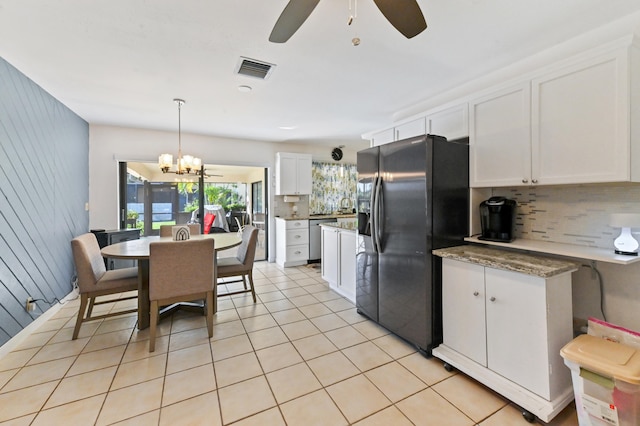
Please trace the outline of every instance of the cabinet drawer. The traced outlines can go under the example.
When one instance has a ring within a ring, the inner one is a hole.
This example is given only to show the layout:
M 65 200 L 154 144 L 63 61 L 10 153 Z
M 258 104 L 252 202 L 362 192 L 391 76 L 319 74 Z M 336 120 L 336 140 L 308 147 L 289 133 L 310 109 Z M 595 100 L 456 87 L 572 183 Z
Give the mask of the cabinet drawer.
M 308 220 L 288 220 L 286 221 L 285 222 L 285 227 L 287 230 L 292 229 L 308 229 Z
M 308 246 L 309 240 L 309 233 L 308 229 L 292 229 L 286 231 L 286 246 L 294 245 L 307 244 Z
M 286 258 L 287 262 L 304 261 L 308 260 L 309 249 L 308 245 L 291 245 L 286 248 Z

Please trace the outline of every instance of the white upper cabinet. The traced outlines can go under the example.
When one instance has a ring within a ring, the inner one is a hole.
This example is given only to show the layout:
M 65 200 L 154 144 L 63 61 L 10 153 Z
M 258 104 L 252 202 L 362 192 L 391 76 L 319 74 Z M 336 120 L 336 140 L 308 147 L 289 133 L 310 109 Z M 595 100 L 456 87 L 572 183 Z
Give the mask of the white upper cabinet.
M 498 90 L 491 94 L 470 102 L 470 187 L 480 187 L 595 183 L 640 181 L 640 134 L 636 126 L 640 117 L 639 98 L 631 96 L 640 90 L 639 76 L 640 62 L 637 48 L 627 41 L 624 47 L 619 44 L 606 50 L 600 48 L 539 71 L 536 77 L 511 88 Z
M 280 152 L 276 154 L 276 188 L 275 195 L 282 195 L 311 194 L 312 188 L 312 156 L 308 154 L 288 153 Z
M 469 126 L 470 162 L 470 187 L 477 187 L 516 186 L 530 183 L 531 177 L 530 111 L 530 94 L 529 83 L 500 90 L 470 101 L 469 106 L 470 113 Z
M 468 115 L 468 107 L 467 102 L 447 109 L 430 114 L 426 117 L 428 133 L 443 136 L 450 140 L 458 139 L 469 136 Z
M 390 128 L 376 133 L 372 136 L 371 141 L 371 146 L 377 146 L 392 142 L 395 140 L 395 128 Z
M 416 136 L 424 135 L 427 133 L 426 126 L 426 122 L 424 117 L 404 123 L 395 127 L 395 141 L 413 137 Z
M 586 60 L 546 74 L 532 81 L 532 174 L 540 184 L 586 183 L 627 181 L 631 179 L 629 152 L 630 143 L 629 114 L 629 72 L 627 48 Z

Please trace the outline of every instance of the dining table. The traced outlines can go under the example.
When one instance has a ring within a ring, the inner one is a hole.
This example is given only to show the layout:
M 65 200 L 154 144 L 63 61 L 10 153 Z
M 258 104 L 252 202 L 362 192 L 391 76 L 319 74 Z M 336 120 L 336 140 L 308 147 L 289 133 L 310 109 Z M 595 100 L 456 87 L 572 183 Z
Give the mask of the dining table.
M 106 258 L 137 260 L 138 270 L 138 329 L 142 330 L 150 326 L 149 276 L 150 251 L 149 247 L 152 242 L 167 241 L 172 241 L 172 237 L 147 236 L 139 239 L 126 241 L 106 246 L 101 249 L 102 256 Z M 215 239 L 214 247 L 216 252 L 232 248 L 241 244 L 242 238 L 240 234 L 233 232 L 234 233 L 217 233 L 211 234 L 191 235 L 189 239 Z M 214 314 L 216 305 L 214 296 Z

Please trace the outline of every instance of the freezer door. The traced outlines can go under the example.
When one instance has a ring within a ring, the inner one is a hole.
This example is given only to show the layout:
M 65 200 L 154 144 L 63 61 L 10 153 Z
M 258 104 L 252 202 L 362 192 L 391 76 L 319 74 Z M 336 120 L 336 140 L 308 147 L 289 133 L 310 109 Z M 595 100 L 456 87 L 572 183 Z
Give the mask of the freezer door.
M 379 260 L 379 323 L 401 337 L 426 350 L 431 341 L 431 302 L 432 296 L 431 281 L 432 267 L 430 246 L 431 238 L 431 222 L 429 194 L 429 187 L 431 182 L 432 140 L 425 137 L 380 146 L 380 175 L 382 179 L 381 204 L 378 220 L 381 232 Z
M 357 153 L 357 169 L 358 173 L 357 194 L 358 231 L 356 251 L 356 306 L 359 312 L 367 316 L 373 320 L 378 322 L 378 256 L 373 246 L 372 233 L 372 211 L 374 185 L 378 175 L 379 153 L 379 148 L 371 148 Z

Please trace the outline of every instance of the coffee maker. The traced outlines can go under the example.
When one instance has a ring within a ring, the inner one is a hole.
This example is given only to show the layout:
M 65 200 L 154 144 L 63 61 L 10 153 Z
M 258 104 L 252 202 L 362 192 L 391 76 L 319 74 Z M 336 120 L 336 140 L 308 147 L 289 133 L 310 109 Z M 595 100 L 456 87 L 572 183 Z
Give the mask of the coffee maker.
M 493 197 L 482 202 L 479 207 L 480 211 L 482 234 L 477 238 L 483 240 L 501 242 L 510 242 L 514 240 L 514 229 L 517 204 L 515 200 L 504 198 L 506 197 Z

